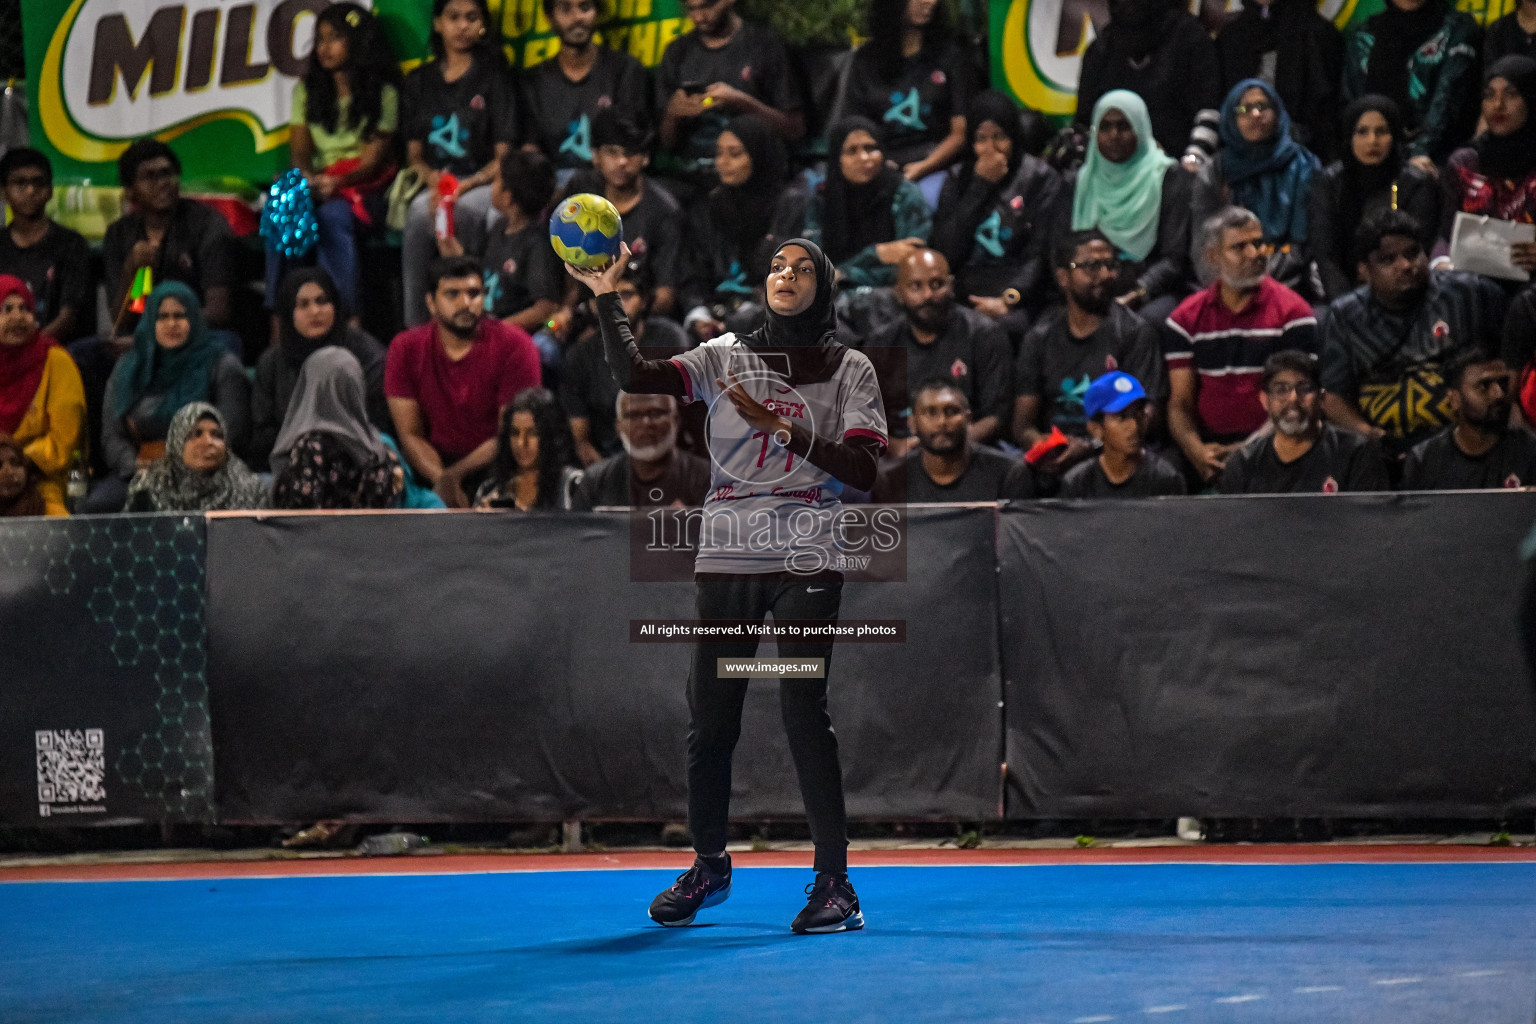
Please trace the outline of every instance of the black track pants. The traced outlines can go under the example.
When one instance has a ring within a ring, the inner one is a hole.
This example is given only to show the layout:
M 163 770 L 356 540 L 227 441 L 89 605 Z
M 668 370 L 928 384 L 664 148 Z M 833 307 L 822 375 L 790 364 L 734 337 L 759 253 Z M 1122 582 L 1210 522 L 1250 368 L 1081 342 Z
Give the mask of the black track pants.
M 757 655 L 758 640 L 696 643 L 687 689 L 691 716 L 688 746 L 689 823 L 697 853 L 713 856 L 724 851 L 727 839 L 733 751 L 739 737 L 747 679 L 717 678 L 717 658 L 751 658 Z M 847 859 L 846 815 L 837 743 L 827 709 L 827 679 L 780 679 L 780 705 L 815 848 L 815 869 L 819 872 L 846 872 Z M 761 575 L 699 574 L 697 585 L 697 608 L 699 620 L 737 619 L 761 622 L 771 611 L 776 620 L 838 620 L 842 585 L 840 576 L 787 578 L 781 574 Z M 833 644 L 829 638 L 797 642 L 778 641 L 781 658 L 823 658 L 829 676 Z

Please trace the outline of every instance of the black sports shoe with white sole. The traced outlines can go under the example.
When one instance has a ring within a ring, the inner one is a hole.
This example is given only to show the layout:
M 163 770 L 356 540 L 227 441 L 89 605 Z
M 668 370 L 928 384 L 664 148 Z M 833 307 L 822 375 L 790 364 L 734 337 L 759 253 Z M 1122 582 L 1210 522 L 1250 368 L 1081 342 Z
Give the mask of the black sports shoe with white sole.
M 799 934 L 829 933 L 862 929 L 865 923 L 856 893 L 845 875 L 819 873 L 814 882 L 806 887 L 808 905 L 797 915 L 792 924 L 792 931 Z
M 700 909 L 717 905 L 729 898 L 731 886 L 731 872 L 729 856 L 725 854 L 725 869 L 723 873 L 714 872 L 702 859 L 696 859 L 692 867 L 682 874 L 672 886 L 658 895 L 651 904 L 648 913 L 652 920 L 664 926 L 679 927 L 691 924 Z

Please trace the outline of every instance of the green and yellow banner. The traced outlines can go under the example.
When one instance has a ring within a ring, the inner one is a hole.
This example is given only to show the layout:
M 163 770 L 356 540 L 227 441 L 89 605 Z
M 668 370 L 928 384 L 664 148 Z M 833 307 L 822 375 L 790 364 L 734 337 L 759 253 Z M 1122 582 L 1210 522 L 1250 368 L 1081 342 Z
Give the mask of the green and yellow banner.
M 22 11 L 33 143 L 51 156 L 60 182 L 116 184 L 115 158 L 135 139 L 150 135 L 175 143 L 189 180 L 205 182 L 266 182 L 287 166 L 286 147 L 292 92 L 312 45 L 315 16 L 331 0 L 25 0 Z M 689 25 L 678 0 L 599 0 L 606 21 L 604 41 L 654 66 L 667 44 Z M 510 60 L 529 67 L 557 52 L 558 46 L 538 0 L 489 0 Z M 428 53 L 431 0 L 362 0 L 378 14 L 405 68 L 419 63 Z
M 267 182 L 287 166 L 286 141 L 292 91 L 311 47 L 315 17 L 331 0 L 25 0 L 22 9 L 33 142 L 53 159 L 61 183 L 116 185 L 115 159 L 132 140 L 151 135 L 176 144 L 188 178 L 194 182 L 244 184 Z M 989 0 L 993 81 L 1029 106 L 1056 116 L 1072 113 L 1081 54 L 1107 16 L 1107 0 Z M 690 27 L 679 0 L 599 0 L 606 23 L 604 41 L 654 67 L 668 43 Z M 510 59 L 519 66 L 535 65 L 559 50 L 538 0 L 490 0 L 491 13 Z M 431 0 L 372 0 L 404 67 L 413 66 L 427 55 Z M 1383 0 L 1320 0 L 1319 9 L 1343 27 L 1379 10 Z M 1487 22 L 1513 9 L 1517 0 L 1459 0 L 1459 6 Z M 1192 0 L 1192 6 L 1216 17 L 1238 6 L 1237 0 Z

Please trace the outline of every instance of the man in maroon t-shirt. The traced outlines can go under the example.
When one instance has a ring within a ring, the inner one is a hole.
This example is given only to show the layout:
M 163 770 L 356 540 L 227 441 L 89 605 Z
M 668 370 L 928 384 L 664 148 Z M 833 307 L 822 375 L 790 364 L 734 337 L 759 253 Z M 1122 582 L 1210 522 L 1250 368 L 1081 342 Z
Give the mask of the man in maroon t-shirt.
M 1218 281 L 1183 301 L 1167 319 L 1164 336 L 1169 388 L 1168 424 L 1170 433 L 1201 481 L 1212 482 L 1222 471 L 1226 457 L 1258 432 L 1272 429 L 1260 397 L 1265 361 L 1277 351 L 1299 350 L 1315 357 L 1318 349 L 1315 312 L 1300 295 L 1269 277 L 1266 270 L 1271 247 L 1264 243 L 1261 221 L 1248 210 L 1230 206 L 1205 223 L 1206 258 L 1221 273 Z
M 429 267 L 426 300 L 430 318 L 426 324 L 402 332 L 392 341 L 386 360 L 385 392 L 402 451 L 413 470 L 433 488 L 450 508 L 467 508 L 476 483 L 493 462 L 500 413 L 520 391 L 542 384 L 538 351 L 526 331 L 484 315 L 484 289 L 480 267 L 473 258 L 458 256 L 435 259 Z

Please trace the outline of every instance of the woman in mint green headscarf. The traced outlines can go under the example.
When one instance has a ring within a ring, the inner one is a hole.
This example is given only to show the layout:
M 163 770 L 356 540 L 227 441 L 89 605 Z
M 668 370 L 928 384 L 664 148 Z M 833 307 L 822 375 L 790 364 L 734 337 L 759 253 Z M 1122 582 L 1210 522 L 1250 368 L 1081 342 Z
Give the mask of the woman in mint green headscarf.
M 1104 94 L 1094 106 L 1086 159 L 1075 180 L 1071 224 L 1073 231 L 1099 228 L 1120 251 L 1121 265 L 1114 290 L 1120 302 L 1153 322 L 1162 320 L 1193 287 L 1193 275 L 1189 256 L 1191 183 L 1189 174 L 1172 158 L 1164 154 L 1154 139 L 1145 101 L 1134 92 L 1115 90 Z
M 189 403 L 207 401 L 219 409 L 229 447 L 242 454 L 250 427 L 250 385 L 239 360 L 208 330 L 197 295 L 182 282 L 166 281 L 153 289 L 134 335 L 133 348 L 119 359 L 106 385 L 102 421 L 103 455 L 116 472 L 123 494 L 130 477 L 162 456 L 172 416 Z

